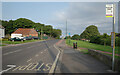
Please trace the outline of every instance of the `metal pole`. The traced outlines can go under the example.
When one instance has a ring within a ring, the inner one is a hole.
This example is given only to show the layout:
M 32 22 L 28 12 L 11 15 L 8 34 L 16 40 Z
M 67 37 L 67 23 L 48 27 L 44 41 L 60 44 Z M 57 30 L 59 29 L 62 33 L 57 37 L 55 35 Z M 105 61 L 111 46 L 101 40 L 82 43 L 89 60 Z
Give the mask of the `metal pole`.
M 66 21 L 66 40 L 67 38 L 67 19 Z
M 114 72 L 115 68 L 115 65 L 114 67 L 115 63 L 115 40 L 114 41 L 113 51 L 112 56 L 113 54 L 112 63 L 112 69 Z M 113 20 L 113 32 L 115 32 L 115 4 L 113 4 L 113 15 L 114 13 Z M 115 39 L 115 37 L 113 38 Z M 114 35 L 115 35 L 115 34 L 114 33 Z
M 41 41 L 42 39 L 42 26 L 41 28 Z

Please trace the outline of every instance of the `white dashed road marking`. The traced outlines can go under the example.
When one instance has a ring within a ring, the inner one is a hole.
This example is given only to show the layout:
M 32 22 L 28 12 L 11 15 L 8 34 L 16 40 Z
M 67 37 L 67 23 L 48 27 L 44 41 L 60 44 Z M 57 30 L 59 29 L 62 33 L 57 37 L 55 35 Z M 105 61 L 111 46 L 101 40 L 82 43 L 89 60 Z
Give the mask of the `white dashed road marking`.
M 35 57 L 38 57 L 40 55 L 36 54 Z
M 32 48 L 34 46 L 29 46 L 31 47 L 26 47 L 28 48 Z
M 30 62 L 32 59 L 30 59 L 26 62 Z
M 11 52 L 9 52 L 2 55 L 6 55 L 10 54 L 21 51 L 21 49 Z

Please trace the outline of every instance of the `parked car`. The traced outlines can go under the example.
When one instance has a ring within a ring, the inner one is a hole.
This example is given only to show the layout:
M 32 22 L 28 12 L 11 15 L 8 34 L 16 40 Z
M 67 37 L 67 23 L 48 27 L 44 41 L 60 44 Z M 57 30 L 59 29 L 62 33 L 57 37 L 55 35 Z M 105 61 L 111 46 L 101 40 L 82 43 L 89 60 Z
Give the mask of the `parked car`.
M 24 41 L 25 39 L 24 38 L 14 37 L 15 38 L 11 38 L 10 41 Z
M 24 37 L 24 39 L 28 40 L 32 40 L 32 37 Z
M 32 39 L 41 39 L 38 37 L 32 37 Z

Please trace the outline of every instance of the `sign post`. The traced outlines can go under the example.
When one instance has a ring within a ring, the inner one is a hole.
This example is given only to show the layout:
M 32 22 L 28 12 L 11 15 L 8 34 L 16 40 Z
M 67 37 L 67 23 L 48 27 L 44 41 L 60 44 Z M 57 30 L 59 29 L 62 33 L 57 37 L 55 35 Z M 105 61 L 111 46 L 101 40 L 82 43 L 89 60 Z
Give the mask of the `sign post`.
M 113 50 L 112 57 L 112 69 L 114 72 L 115 68 L 114 69 L 115 61 L 115 4 L 106 4 L 106 17 L 112 17 L 113 19 L 113 31 L 111 33 L 111 46 Z

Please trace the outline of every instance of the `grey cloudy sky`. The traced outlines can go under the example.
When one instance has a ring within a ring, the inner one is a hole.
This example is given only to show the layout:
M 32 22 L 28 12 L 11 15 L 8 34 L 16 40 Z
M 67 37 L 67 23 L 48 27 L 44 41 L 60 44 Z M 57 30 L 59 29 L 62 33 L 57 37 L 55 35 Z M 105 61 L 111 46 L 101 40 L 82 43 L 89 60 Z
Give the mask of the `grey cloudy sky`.
M 55 13 L 54 12 L 54 17 L 49 20 L 49 23 L 51 23 L 57 26 L 54 27 L 62 29 L 63 33 L 64 36 L 65 34 L 65 30 L 66 28 L 65 27 L 66 23 L 65 22 L 67 18 L 68 28 L 68 33 L 71 33 L 71 35 L 76 34 L 80 34 L 84 31 L 87 26 L 92 25 L 96 25 L 98 28 L 101 34 L 104 33 L 108 33 L 109 35 L 112 31 L 112 18 L 106 18 L 105 16 L 106 8 L 105 10 L 106 6 L 106 2 L 96 2 L 98 3 L 94 2 L 72 2 L 74 3 L 69 3 L 69 7 L 66 8 L 62 10 Z M 117 7 L 116 9 L 116 23 L 115 28 L 116 26 L 116 32 L 118 31 L 117 24 L 118 26 L 117 17 L 118 19 L 117 14 Z M 116 2 L 116 6 L 118 5 Z M 108 2 L 107 4 L 109 4 Z

